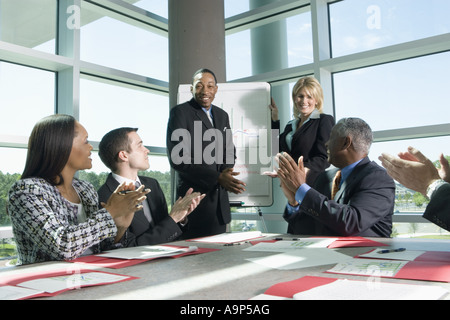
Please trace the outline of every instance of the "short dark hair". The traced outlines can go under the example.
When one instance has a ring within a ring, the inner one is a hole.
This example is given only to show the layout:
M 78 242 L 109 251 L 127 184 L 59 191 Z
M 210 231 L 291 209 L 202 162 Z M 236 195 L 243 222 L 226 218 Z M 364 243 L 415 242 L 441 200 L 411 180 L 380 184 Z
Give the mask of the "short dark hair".
M 362 153 L 369 154 L 370 148 L 372 144 L 373 140 L 373 133 L 371 128 L 368 123 L 361 119 L 349 117 L 347 118 L 340 119 L 336 125 L 337 127 L 337 132 L 341 138 L 342 137 L 351 136 L 353 139 L 353 143 L 355 150 Z
M 214 73 L 214 72 L 209 69 L 205 68 L 203 68 L 198 70 L 194 73 L 194 74 L 192 78 L 192 83 L 194 83 L 194 81 L 195 77 L 199 74 L 207 73 L 211 74 L 214 78 L 216 84 L 217 86 L 217 79 Z
M 29 138 L 27 157 L 25 167 L 21 177 L 23 179 L 34 177 L 42 178 L 53 185 L 60 185 L 64 182 L 61 173 L 69 158 L 72 148 L 75 132 L 75 118 L 69 115 L 61 114 L 56 114 L 44 118 L 37 122 L 34 127 Z
M 111 171 L 115 172 L 117 169 L 118 156 L 119 152 L 124 150 L 130 153 L 130 145 L 128 135 L 131 132 L 137 132 L 139 128 L 123 127 L 112 130 L 103 136 L 103 137 L 99 144 L 99 156 L 102 161 Z

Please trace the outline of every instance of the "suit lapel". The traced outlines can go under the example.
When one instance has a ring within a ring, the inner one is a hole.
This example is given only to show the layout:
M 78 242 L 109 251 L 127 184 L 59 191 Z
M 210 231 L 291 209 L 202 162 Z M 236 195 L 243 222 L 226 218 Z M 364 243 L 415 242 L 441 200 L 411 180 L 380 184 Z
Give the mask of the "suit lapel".
M 198 118 L 202 121 L 204 126 L 208 129 L 209 129 L 213 128 L 213 124 L 212 126 L 211 122 L 205 112 L 201 109 L 196 109 L 196 114 Z
M 370 162 L 370 160 L 366 157 L 357 165 L 346 179 L 345 179 L 335 197 L 335 201 L 339 201 L 342 196 L 344 195 L 346 190 L 350 189 L 352 185 L 365 176 L 364 170 Z
M 140 224 L 144 223 L 148 223 L 148 221 L 144 214 L 143 209 L 139 211 L 135 212 L 134 217 L 130 226 L 131 228 L 135 222 Z M 106 184 L 108 188 L 111 192 L 112 193 L 116 190 L 119 185 L 118 181 L 111 175 L 113 174 L 109 174 L 107 180 L 106 179 Z M 149 197 L 147 195 L 147 200 L 145 201 L 149 201 Z M 149 204 L 150 206 L 150 201 Z

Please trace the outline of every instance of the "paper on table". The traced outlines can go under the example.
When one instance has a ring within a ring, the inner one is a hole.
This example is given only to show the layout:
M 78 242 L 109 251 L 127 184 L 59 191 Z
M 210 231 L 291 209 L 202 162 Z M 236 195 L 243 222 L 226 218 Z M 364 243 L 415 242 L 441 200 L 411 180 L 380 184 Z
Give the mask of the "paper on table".
M 202 238 L 192 239 L 188 240 L 191 241 L 202 242 L 213 243 L 224 243 L 228 244 L 231 243 L 235 243 L 247 241 L 249 240 L 263 237 L 262 233 L 259 231 L 248 231 L 246 232 L 239 232 L 225 233 L 217 235 Z
M 251 247 L 244 249 L 244 251 L 254 251 L 277 252 L 282 252 L 300 249 L 319 248 L 326 248 L 338 238 L 305 238 L 305 239 L 290 241 L 263 242 L 261 242 Z
M 311 267 L 322 265 L 328 265 L 346 261 L 352 258 L 351 257 L 333 250 L 322 248 L 310 248 L 312 249 L 298 250 L 292 250 L 279 254 L 265 257 L 255 258 L 248 258 L 246 260 L 268 267 L 283 270 L 287 270 Z
M 417 251 L 407 250 L 400 252 L 378 253 L 380 251 L 385 249 L 379 248 L 376 249 L 368 252 L 364 254 L 359 255 L 360 258 L 370 258 L 381 259 L 396 260 L 413 261 L 418 257 L 425 253 L 427 251 Z
M 294 299 L 299 300 L 437 300 L 448 294 L 448 291 L 441 287 L 435 286 L 416 285 L 404 284 L 376 282 L 345 280 L 338 280 L 329 284 L 323 285 L 294 295 Z
M 0 300 L 17 300 L 27 298 L 36 295 L 40 294 L 44 291 L 38 291 L 33 289 L 16 287 L 14 286 L 1 286 L 0 289 Z
M 26 288 L 32 289 L 44 292 L 52 293 L 67 289 L 80 288 L 84 286 L 90 286 L 109 283 L 118 282 L 125 279 L 130 278 L 127 276 L 118 275 L 100 272 L 91 272 L 89 273 L 83 273 L 75 274 L 53 277 L 37 279 L 24 282 L 17 285 L 21 287 Z
M 160 246 L 157 245 L 153 246 L 143 246 L 126 248 L 113 250 L 105 253 L 98 254 L 97 256 L 121 259 L 149 259 L 153 258 L 171 256 L 176 255 L 187 252 L 196 251 L 198 248 L 194 246 L 187 248 L 182 248 L 167 246 Z
M 327 272 L 334 273 L 347 274 L 360 275 L 382 277 L 394 277 L 398 272 L 402 268 L 409 262 L 407 261 L 397 261 L 369 259 L 352 259 L 345 262 L 338 264 Z

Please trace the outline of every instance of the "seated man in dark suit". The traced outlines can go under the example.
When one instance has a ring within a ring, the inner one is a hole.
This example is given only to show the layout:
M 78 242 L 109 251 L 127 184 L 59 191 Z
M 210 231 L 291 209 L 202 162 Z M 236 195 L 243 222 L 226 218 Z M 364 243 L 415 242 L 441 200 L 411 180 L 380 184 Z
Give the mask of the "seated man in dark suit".
M 417 149 L 409 147 L 407 152 L 403 152 L 399 153 L 399 159 L 384 153 L 379 158 L 389 175 L 406 187 L 413 190 L 421 193 L 430 199 L 423 216 L 425 218 L 442 228 L 450 231 L 450 166 L 448 161 L 442 153 L 439 160 L 441 168 L 437 169 L 434 164 Z
M 313 189 L 305 183 L 305 171 L 302 157 L 297 164 L 288 154 L 278 154 L 279 162 L 278 176 L 280 180 L 282 189 L 289 201 L 283 217 L 289 222 L 288 232 L 294 234 L 333 236 L 351 236 L 390 237 L 392 230 L 392 218 L 395 194 L 395 185 L 393 180 L 382 167 L 369 160 L 368 155 L 373 138 L 372 130 L 363 120 L 356 118 L 346 118 L 339 121 L 332 130 L 330 138 L 327 144 L 329 161 L 335 168 L 322 173 L 317 179 Z
M 169 215 L 165 197 L 157 180 L 148 177 L 138 176 L 138 171 L 149 169 L 148 149 L 144 145 L 135 128 L 118 128 L 107 133 L 102 139 L 99 145 L 99 155 L 104 164 L 112 170 L 105 183 L 98 191 L 99 203 L 106 202 L 113 191 L 122 183 L 137 185 L 142 185 L 151 190 L 143 204 L 143 210 L 136 212 L 130 226 L 120 242 L 126 247 L 147 245 L 152 245 L 174 241 L 182 235 L 182 224 L 186 221 L 187 217 L 196 207 L 205 196 L 198 193 L 193 193 L 191 189 L 187 191 L 186 195 L 175 202 Z

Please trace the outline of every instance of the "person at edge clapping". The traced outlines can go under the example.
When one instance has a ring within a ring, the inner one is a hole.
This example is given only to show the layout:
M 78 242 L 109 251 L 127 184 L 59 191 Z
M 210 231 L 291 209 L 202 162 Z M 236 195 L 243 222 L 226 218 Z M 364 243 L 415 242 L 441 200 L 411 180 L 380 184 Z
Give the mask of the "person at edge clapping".
M 442 153 L 439 160 L 441 169 L 437 169 L 433 163 L 418 150 L 410 146 L 407 151 L 399 153 L 399 159 L 386 153 L 384 153 L 378 158 L 386 169 L 389 175 L 404 186 L 408 188 L 421 193 L 430 199 L 425 211 L 423 217 L 444 229 L 450 231 L 450 166 L 448 161 Z

